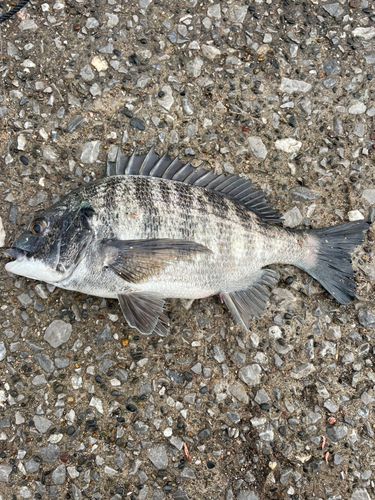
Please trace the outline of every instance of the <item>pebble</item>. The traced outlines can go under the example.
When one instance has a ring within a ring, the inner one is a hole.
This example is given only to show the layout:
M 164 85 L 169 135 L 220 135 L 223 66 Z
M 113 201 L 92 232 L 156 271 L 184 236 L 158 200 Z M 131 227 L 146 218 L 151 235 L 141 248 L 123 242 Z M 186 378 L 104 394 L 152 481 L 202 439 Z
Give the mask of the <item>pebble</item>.
M 93 29 L 98 27 L 99 26 L 99 22 L 96 18 L 92 17 L 89 17 L 86 22 L 85 25 L 87 29 Z
M 90 63 L 97 71 L 99 73 L 108 69 L 108 64 L 105 59 L 99 56 L 95 56 L 91 61 L 91 63 Z
M 249 398 L 243 385 L 238 382 L 235 383 L 229 386 L 229 391 L 231 394 L 233 396 L 239 401 L 245 404 L 249 404 Z
M 80 70 L 80 74 L 83 80 L 87 82 L 87 81 L 91 81 L 95 79 L 95 75 L 90 65 L 88 64 L 87 64 Z M 71 121 L 80 119 L 82 117 L 78 116 L 76 117 L 74 117 Z M 74 130 L 73 128 L 72 132 Z
M 185 114 L 189 116 L 193 115 L 194 113 L 194 107 L 190 102 L 189 100 L 185 98 L 186 99 L 182 99 L 182 108 Z
M 145 124 L 141 119 L 137 118 L 132 118 L 131 122 L 130 120 L 130 125 L 135 128 L 142 131 L 143 130 L 145 130 Z
M 48 200 L 48 196 L 46 192 L 42 191 L 38 191 L 35 196 L 29 199 L 28 204 L 29 206 L 34 207 L 47 201 Z
M 180 475 L 180 477 L 188 479 L 195 480 L 196 478 L 195 472 L 191 469 L 188 467 L 184 467 Z
M 6 106 L 0 106 L 0 119 L 1 119 L 5 118 L 8 113 L 8 107 Z
M 371 498 L 366 488 L 359 488 L 355 490 L 354 491 L 349 499 L 351 500 L 371 500 Z
M 109 13 L 106 12 L 105 15 L 107 18 L 107 27 L 109 28 L 113 28 L 118 25 L 119 21 L 119 19 L 118 15 Z M 142 0 L 147 2 L 149 1 L 147 0 Z M 143 8 L 141 5 L 139 6 L 142 8 Z
M 343 14 L 344 10 L 337 1 L 336 3 L 327 4 L 323 5 L 324 10 L 326 10 L 330 16 L 337 18 L 339 17 Z
M 313 86 L 309 83 L 303 81 L 290 79 L 285 77 L 281 77 L 281 83 L 279 89 L 281 92 L 285 92 L 290 94 L 294 92 L 300 92 L 305 93 L 310 91 L 312 87 Z
M 366 106 L 364 103 L 360 102 L 354 104 L 349 107 L 348 112 L 351 114 L 357 115 L 361 115 L 365 113 L 366 111 Z
M 169 41 L 173 44 L 177 42 L 177 35 L 175 31 L 172 30 L 168 32 L 167 37 Z
M 33 473 L 37 472 L 40 466 L 40 463 L 33 458 L 32 458 L 26 462 L 25 465 L 25 470 L 29 473 Z
M 253 491 L 247 490 L 241 490 L 238 492 L 237 499 L 238 500 L 259 500 L 259 497 L 257 493 Z
M 232 411 L 228 411 L 227 414 L 228 419 L 234 424 L 236 424 L 240 423 L 241 419 L 239 415 L 236 413 Z
M 341 121 L 338 117 L 334 117 L 333 120 L 333 129 L 335 133 L 339 135 L 343 135 L 344 133 L 344 129 Z
M 12 466 L 8 465 L 0 465 L 0 482 L 8 482 L 10 474 L 11 474 L 12 470 Z
M 150 448 L 149 452 L 148 453 L 148 457 L 149 459 L 155 467 L 159 470 L 166 469 L 168 466 L 168 457 L 166 451 L 165 446 L 161 444 L 159 444 Z
M 375 328 L 375 313 L 372 312 L 365 308 L 361 308 L 358 313 L 358 320 L 361 325 L 368 328 Z
M 348 212 L 348 217 L 349 221 L 363 220 L 365 218 L 359 210 L 353 210 Z
M 98 83 L 94 83 L 90 88 L 90 93 L 93 97 L 100 96 L 102 93 L 101 88 Z
M 45 447 L 40 448 L 39 453 L 40 456 L 43 461 L 43 462 L 50 463 L 54 463 L 60 455 L 61 451 L 59 446 L 55 444 L 49 444 Z
M 264 160 L 266 157 L 268 152 L 263 142 L 260 137 L 253 136 L 248 138 L 249 145 L 252 152 L 257 159 L 259 159 Z
M 66 477 L 66 468 L 64 464 L 57 466 L 55 470 L 52 473 L 52 480 L 53 484 L 58 485 L 62 485 L 65 483 Z
M 0 218 L 0 248 L 3 247 L 4 247 L 5 243 L 6 234 L 5 231 L 1 217 Z
M 17 297 L 17 299 L 23 307 L 26 307 L 32 304 L 32 300 L 28 294 L 27 293 L 23 293 Z
M 300 149 L 302 145 L 302 143 L 292 138 L 288 138 L 286 139 L 280 139 L 276 141 L 275 140 L 275 145 L 276 149 L 278 149 L 287 153 L 297 153 Z
M 72 133 L 73 132 L 84 123 L 88 122 L 86 121 L 88 120 L 84 117 L 80 115 L 77 115 L 70 120 L 66 128 L 66 130 L 68 133 Z
M 238 4 L 236 3 L 231 6 L 228 12 L 228 17 L 231 22 L 238 24 L 242 24 L 244 21 L 248 11 L 247 6 L 245 5 Z
M 347 427 L 342 425 L 337 425 L 339 426 L 328 427 L 326 431 L 326 433 L 328 437 L 332 442 L 336 442 L 342 439 L 346 436 L 348 432 L 348 428 Z
M 83 163 L 90 164 L 96 162 L 97 159 L 99 154 L 101 145 L 101 141 L 92 141 L 84 143 L 83 148 L 80 159 Z
M 375 189 L 365 189 L 362 194 L 362 198 L 366 200 L 367 202 L 371 204 L 375 204 Z
M 0 361 L 3 361 L 5 359 L 7 351 L 5 345 L 3 341 L 0 341 Z
M 258 404 L 268 403 L 270 400 L 270 399 L 266 391 L 262 388 L 263 389 L 258 390 L 254 399 Z
M 210 45 L 202 45 L 202 47 L 201 48 L 203 57 L 211 61 L 214 61 L 217 57 L 221 56 L 221 51 L 217 47 Z
M 222 363 L 224 362 L 226 358 L 225 353 L 221 346 L 217 344 L 213 348 L 213 356 L 216 361 L 221 364 Z
M 170 85 L 164 85 L 161 90 L 162 94 L 161 96 L 162 97 L 157 100 L 158 104 L 162 107 L 167 111 L 169 111 L 174 103 L 174 99 L 172 93 L 172 89 Z
M 294 207 L 283 214 L 283 223 L 285 227 L 294 228 L 302 224 L 303 219 L 302 215 L 300 211 L 297 207 Z
M 42 369 L 47 373 L 52 373 L 54 369 L 54 365 L 52 360 L 45 354 L 41 353 L 34 354 L 34 358 Z
M 173 500 L 190 500 L 190 498 L 183 489 L 179 486 L 176 491 L 176 492 L 172 494 L 172 496 Z M 160 499 L 161 500 L 163 497 L 160 498 Z
M 36 429 L 42 434 L 44 434 L 51 427 L 52 423 L 50 420 L 44 417 L 38 415 L 34 415 L 33 419 Z
M 259 384 L 261 379 L 261 369 L 259 365 L 257 364 L 251 364 L 253 365 L 248 365 L 244 366 L 240 369 L 238 373 L 241 380 L 245 383 L 250 386 L 254 386 Z
M 89 404 L 90 406 L 95 408 L 100 414 L 103 414 L 104 412 L 103 407 L 103 403 L 101 399 L 97 397 L 92 397 Z
M 198 57 L 195 57 L 191 62 L 190 60 L 186 66 L 186 70 L 188 74 L 192 77 L 196 78 L 200 76 L 202 69 L 204 63 L 202 59 Z
M 305 363 L 296 367 L 290 374 L 292 378 L 299 380 L 307 377 L 312 373 L 314 372 L 316 368 L 315 368 L 313 364 L 309 363 Z
M 220 3 L 215 3 L 217 4 L 209 5 L 207 9 L 207 13 L 208 17 L 217 19 L 221 19 L 221 8 Z
M 318 192 L 305 187 L 299 186 L 298 187 L 291 189 L 289 192 L 294 199 L 302 201 L 309 201 L 317 199 L 318 199 L 322 196 Z
M 68 342 L 72 332 L 72 325 L 61 320 L 54 320 L 46 329 L 44 336 L 44 340 L 50 344 L 54 348 L 60 347 L 64 343 Z
M 10 206 L 8 219 L 12 224 L 16 224 L 18 212 L 18 206 L 14 204 L 11 204 Z
M 375 35 L 375 28 L 373 27 L 357 27 L 352 31 L 353 36 L 362 38 L 367 41 L 367 40 L 371 40 Z

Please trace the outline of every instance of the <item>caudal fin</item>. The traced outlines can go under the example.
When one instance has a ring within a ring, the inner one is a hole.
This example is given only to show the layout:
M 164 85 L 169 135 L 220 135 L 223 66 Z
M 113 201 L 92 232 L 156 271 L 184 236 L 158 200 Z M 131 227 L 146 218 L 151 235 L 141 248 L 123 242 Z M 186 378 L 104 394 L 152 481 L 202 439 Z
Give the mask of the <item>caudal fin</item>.
M 369 229 L 370 221 L 361 220 L 351 222 L 328 228 L 312 230 L 310 234 L 318 240 L 316 248 L 317 254 L 314 265 L 298 265 L 319 282 L 336 300 L 342 304 L 347 304 L 354 300 L 356 291 L 356 283 L 353 278 L 353 270 L 351 264 L 350 252 L 354 247 L 363 243 L 365 238 L 363 233 Z

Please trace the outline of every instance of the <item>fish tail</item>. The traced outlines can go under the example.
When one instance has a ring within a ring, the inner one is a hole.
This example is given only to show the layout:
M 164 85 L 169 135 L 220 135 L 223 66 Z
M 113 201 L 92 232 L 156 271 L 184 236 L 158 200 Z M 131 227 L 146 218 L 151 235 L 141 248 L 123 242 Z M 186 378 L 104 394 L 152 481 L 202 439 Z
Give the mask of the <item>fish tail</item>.
M 356 292 L 356 284 L 353 278 L 353 272 L 350 253 L 354 247 L 363 243 L 365 238 L 363 233 L 368 230 L 371 222 L 364 220 L 351 222 L 328 228 L 316 229 L 309 232 L 307 239 L 309 240 L 308 249 L 305 255 L 304 262 L 295 264 L 308 273 L 320 283 L 336 300 L 342 304 L 347 304 L 354 300 Z

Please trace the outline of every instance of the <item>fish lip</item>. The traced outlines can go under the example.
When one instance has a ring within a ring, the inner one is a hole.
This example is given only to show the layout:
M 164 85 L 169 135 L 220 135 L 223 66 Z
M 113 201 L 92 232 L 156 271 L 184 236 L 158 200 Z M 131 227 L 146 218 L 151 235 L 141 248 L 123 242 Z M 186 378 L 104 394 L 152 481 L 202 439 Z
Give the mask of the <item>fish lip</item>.
M 17 247 L 12 247 L 4 251 L 4 256 L 15 260 L 18 261 L 18 262 L 23 260 L 28 253 L 28 252 Z

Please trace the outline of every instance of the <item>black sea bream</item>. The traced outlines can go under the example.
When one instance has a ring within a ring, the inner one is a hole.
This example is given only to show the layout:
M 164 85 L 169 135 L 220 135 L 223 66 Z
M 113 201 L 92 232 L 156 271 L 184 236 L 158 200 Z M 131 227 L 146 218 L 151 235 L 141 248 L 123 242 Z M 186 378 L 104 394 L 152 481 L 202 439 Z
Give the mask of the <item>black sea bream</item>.
M 219 294 L 239 324 L 246 330 L 252 317 L 259 317 L 263 312 L 272 288 L 279 278 L 277 272 L 266 267 L 273 264 L 291 264 L 302 269 L 319 281 L 326 290 L 343 305 L 354 299 L 356 289 L 349 254 L 353 247 L 362 243 L 369 224 L 365 219 L 329 228 L 306 231 L 289 231 L 279 226 L 280 214 L 266 203 L 263 192 L 254 188 L 250 180 L 235 176 L 229 177 L 171 159 L 166 155 L 159 159 L 153 149 L 145 156 L 133 153 L 129 158 L 119 149 L 116 162 L 107 164 L 106 177 L 74 190 L 50 208 L 38 214 L 5 254 L 14 260 L 6 264 L 6 270 L 19 275 L 53 284 L 59 287 L 101 297 L 117 298 L 128 324 L 144 334 L 166 334 L 168 320 L 163 313 L 164 300 L 168 298 L 197 299 Z

